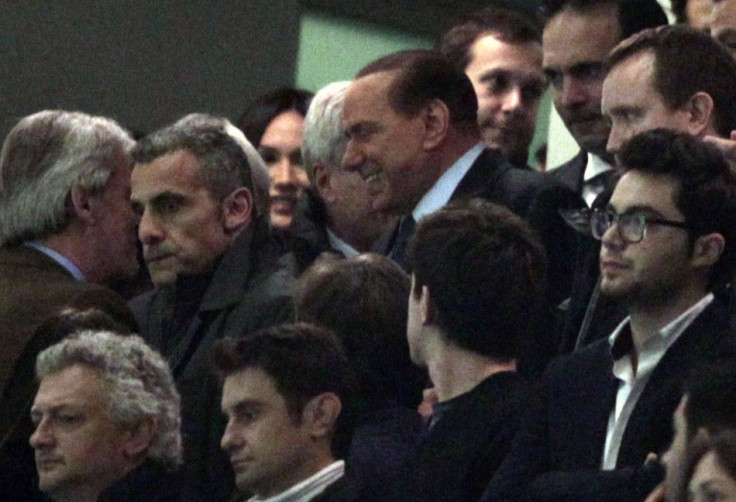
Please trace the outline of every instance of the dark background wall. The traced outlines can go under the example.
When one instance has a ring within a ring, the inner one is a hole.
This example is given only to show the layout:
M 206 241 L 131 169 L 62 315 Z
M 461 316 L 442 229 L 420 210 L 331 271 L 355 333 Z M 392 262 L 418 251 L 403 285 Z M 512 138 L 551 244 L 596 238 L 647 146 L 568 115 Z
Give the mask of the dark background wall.
M 251 98 L 276 86 L 292 84 L 297 54 L 300 7 L 297 0 L 158 0 L 138 1 L 88 0 L 54 1 L 29 0 L 5 9 L 0 19 L 0 91 L 0 133 L 3 137 L 19 117 L 46 108 L 74 109 L 114 117 L 131 129 L 144 132 L 165 124 L 189 112 L 206 111 L 236 118 Z

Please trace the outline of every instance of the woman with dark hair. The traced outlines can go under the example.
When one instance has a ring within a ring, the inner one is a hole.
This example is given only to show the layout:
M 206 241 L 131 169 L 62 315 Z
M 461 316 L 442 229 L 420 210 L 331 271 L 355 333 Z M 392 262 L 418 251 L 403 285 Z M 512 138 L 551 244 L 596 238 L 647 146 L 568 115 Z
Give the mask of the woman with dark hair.
M 687 497 L 681 499 L 696 502 L 725 501 L 736 501 L 736 434 L 732 431 L 725 431 L 714 435 L 696 438 L 692 446 L 686 470 L 688 491 Z
M 313 94 L 307 91 L 289 88 L 280 88 L 257 99 L 241 116 L 237 125 L 258 150 L 268 167 L 271 181 L 270 196 L 270 220 L 273 227 L 284 229 L 290 226 L 296 210 L 298 197 L 309 184 L 306 173 L 302 167 L 301 154 L 302 135 L 304 118 Z

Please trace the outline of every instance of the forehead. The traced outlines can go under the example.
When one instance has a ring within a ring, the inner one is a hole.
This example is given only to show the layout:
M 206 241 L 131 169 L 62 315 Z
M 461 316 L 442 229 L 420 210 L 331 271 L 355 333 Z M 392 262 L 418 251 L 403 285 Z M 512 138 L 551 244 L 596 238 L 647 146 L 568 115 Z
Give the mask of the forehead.
M 398 75 L 398 71 L 383 71 L 364 76 L 351 82 L 346 91 L 343 112 L 343 117 L 346 122 L 352 121 L 365 115 L 370 115 L 371 111 L 388 105 L 388 99 L 390 90 L 394 82 Z
M 622 213 L 633 208 L 649 208 L 660 213 L 664 218 L 673 219 L 682 216 L 675 204 L 675 196 L 679 187 L 679 183 L 677 179 L 668 175 L 655 174 L 634 170 L 630 170 L 623 175 L 617 184 L 611 197 L 610 204 L 617 212 Z
M 278 391 L 274 380 L 265 370 L 255 367 L 249 367 L 227 376 L 223 384 L 222 401 L 222 409 L 227 411 L 245 401 L 269 406 L 286 408 L 284 399 Z
M 563 71 L 577 64 L 596 62 L 603 62 L 612 48 L 617 44 L 621 37 L 616 4 L 600 4 L 583 10 L 575 10 L 571 8 L 564 8 L 548 21 L 543 31 L 543 64 L 545 68 L 552 68 Z
M 304 119 L 301 114 L 294 110 L 289 110 L 278 115 L 270 122 L 263 135 L 261 141 L 261 146 L 276 146 L 296 144 L 300 145 L 302 141 Z
M 632 55 L 623 60 L 610 69 L 603 84 L 602 105 L 604 109 L 634 101 L 639 94 L 654 90 L 659 97 L 659 94 L 654 87 L 653 74 L 653 69 L 655 57 L 652 51 L 647 50 Z
M 49 374 L 41 380 L 33 405 L 33 410 L 39 410 L 47 408 L 62 406 L 69 406 L 89 408 L 101 408 L 105 403 L 105 386 L 104 379 L 96 370 L 80 364 L 75 364 L 55 373 Z
M 146 164 L 136 164 L 132 172 L 131 180 L 132 198 L 141 202 L 150 199 L 163 192 L 169 192 L 181 194 L 188 194 L 207 188 L 201 178 L 200 173 L 199 161 L 196 155 L 187 150 L 178 150 L 161 156 Z
M 483 66 L 488 69 L 514 69 L 541 72 L 542 56 L 542 49 L 541 44 L 535 42 L 511 43 L 502 40 L 492 33 L 488 33 L 478 38 L 470 47 L 470 62 L 466 70 L 471 72 L 471 68 Z

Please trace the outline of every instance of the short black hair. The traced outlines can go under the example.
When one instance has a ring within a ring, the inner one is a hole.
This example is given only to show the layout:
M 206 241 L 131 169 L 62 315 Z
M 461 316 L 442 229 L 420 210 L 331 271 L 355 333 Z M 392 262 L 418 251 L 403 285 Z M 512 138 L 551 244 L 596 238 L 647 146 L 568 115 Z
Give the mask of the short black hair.
M 465 71 L 471 60 L 470 50 L 475 41 L 481 37 L 490 34 L 507 43 L 514 44 L 536 43 L 541 44 L 542 38 L 542 28 L 540 19 L 532 14 L 525 14 L 516 9 L 492 6 L 484 8 L 471 13 L 460 19 L 443 34 L 436 45 L 437 50 L 450 60 L 458 70 Z
M 331 450 L 340 458 L 347 454 L 355 421 L 354 400 L 354 382 L 351 368 L 336 335 L 328 329 L 304 323 L 289 323 L 266 328 L 239 338 L 224 338 L 214 343 L 212 356 L 216 369 L 225 377 L 248 368 L 259 368 L 272 378 L 279 393 L 285 400 L 289 413 L 294 420 L 298 420 L 307 402 L 315 396 L 327 392 L 336 394 L 342 403 L 342 410 L 336 424 Z
M 705 92 L 713 98 L 714 108 L 715 127 L 719 135 L 727 137 L 736 127 L 736 61 L 726 48 L 706 33 L 687 26 L 673 25 L 643 31 L 624 41 L 611 52 L 607 61 L 609 71 L 622 61 L 641 52 L 650 51 L 654 54 L 653 85 L 669 109 L 679 109 L 697 92 Z
M 325 326 L 337 333 L 356 372 L 362 402 L 381 404 L 389 401 L 416 408 L 421 398 L 421 392 L 426 381 L 423 374 L 411 361 L 406 337 L 407 305 L 410 289 L 410 279 L 401 267 L 388 258 L 375 254 L 366 254 L 354 259 L 320 259 L 304 272 L 295 284 L 294 301 L 298 320 Z
M 549 20 L 562 10 L 567 8 L 577 11 L 583 11 L 598 5 L 611 4 L 617 6 L 617 11 L 622 40 L 644 29 L 668 24 L 668 19 L 663 9 L 656 0 L 541 0 L 541 11 L 544 17 Z
M 432 100 L 437 99 L 445 103 L 450 112 L 450 119 L 453 124 L 471 124 L 477 128 L 477 115 L 478 103 L 474 88 L 463 70 L 458 69 L 438 51 L 418 49 L 397 52 L 377 59 L 360 70 L 355 79 L 381 72 L 398 72 L 389 93 L 389 103 L 395 111 L 406 116 L 414 117 Z
M 480 199 L 453 203 L 422 219 L 410 244 L 410 256 L 415 279 L 413 295 L 419 295 L 423 286 L 427 286 L 438 313 L 438 324 L 452 342 L 461 347 L 486 356 L 505 361 L 518 357 L 534 326 L 535 313 L 541 310 L 546 271 L 545 250 L 526 222 L 506 208 Z
M 677 208 L 690 226 L 691 242 L 699 236 L 716 232 L 725 238 L 725 249 L 711 272 L 711 288 L 726 285 L 733 278 L 736 240 L 736 175 L 720 151 L 715 147 L 692 135 L 671 130 L 658 128 L 635 136 L 624 144 L 618 155 L 620 167 L 625 172 L 632 170 L 672 177 L 678 181 L 679 188 L 674 201 Z
M 293 110 L 305 117 L 314 93 L 304 90 L 284 87 L 276 89 L 261 96 L 251 103 L 238 119 L 237 126 L 245 135 L 248 140 L 256 147 L 260 146 L 263 135 L 273 119 L 283 113 Z
M 692 439 L 701 428 L 712 434 L 722 430 L 736 430 L 736 360 L 732 357 L 728 359 L 723 359 L 695 369 L 687 378 L 684 385 L 684 392 L 688 399 L 684 411 L 687 424 L 688 440 Z

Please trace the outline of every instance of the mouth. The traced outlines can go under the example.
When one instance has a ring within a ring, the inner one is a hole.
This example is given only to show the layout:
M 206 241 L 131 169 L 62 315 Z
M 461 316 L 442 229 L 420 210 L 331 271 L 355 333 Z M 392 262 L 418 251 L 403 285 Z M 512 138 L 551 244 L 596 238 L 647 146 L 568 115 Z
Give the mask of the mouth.
M 240 472 L 246 469 L 251 462 L 251 460 L 246 458 L 240 458 L 236 459 L 231 459 L 230 461 L 232 468 L 234 472 Z
M 604 258 L 599 261 L 601 272 L 615 272 L 623 270 L 629 267 L 627 264 L 621 261 L 608 258 Z
M 35 462 L 37 469 L 39 472 L 43 471 L 47 471 L 55 467 L 55 466 L 63 464 L 62 459 L 56 458 L 51 458 L 43 457 L 41 458 L 36 458 Z
M 274 195 L 270 197 L 270 207 L 271 211 L 281 214 L 292 214 L 295 210 L 298 200 L 296 195 L 283 195 Z

